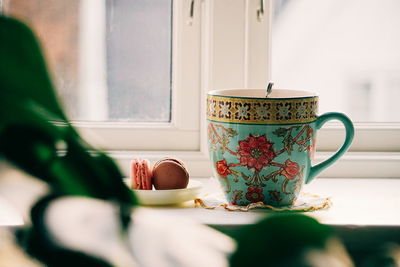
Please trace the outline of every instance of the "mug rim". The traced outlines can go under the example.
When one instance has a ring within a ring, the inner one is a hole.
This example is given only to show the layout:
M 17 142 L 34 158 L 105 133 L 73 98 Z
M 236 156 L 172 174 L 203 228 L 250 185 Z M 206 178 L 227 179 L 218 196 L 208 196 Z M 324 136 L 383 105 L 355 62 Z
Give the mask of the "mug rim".
M 315 92 L 302 90 L 284 89 L 274 89 L 268 97 L 268 98 L 265 97 L 266 89 L 254 88 L 231 88 L 229 89 L 217 89 L 207 92 L 207 95 L 212 96 L 224 97 L 228 98 L 249 99 L 263 99 L 274 100 L 297 99 L 301 99 L 314 98 L 319 96 Z M 288 96 L 276 96 L 277 93 L 288 94 Z M 242 95 L 240 95 L 240 92 L 245 93 Z M 294 96 L 290 96 L 289 94 L 294 94 Z M 229 92 L 231 94 L 226 94 Z

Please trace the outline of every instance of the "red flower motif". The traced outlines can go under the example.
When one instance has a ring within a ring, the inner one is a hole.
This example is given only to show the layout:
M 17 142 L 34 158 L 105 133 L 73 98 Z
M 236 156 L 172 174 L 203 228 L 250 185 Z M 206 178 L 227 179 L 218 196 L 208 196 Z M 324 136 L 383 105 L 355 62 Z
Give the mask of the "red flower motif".
M 287 159 L 285 163 L 285 165 L 280 174 L 285 176 L 288 180 L 293 179 L 300 174 L 300 169 L 299 165 L 295 162 L 293 162 L 288 159 Z
M 258 187 L 248 187 L 248 192 L 246 194 L 246 199 L 247 199 L 253 203 L 260 202 L 258 201 L 263 201 L 265 197 L 263 194 L 263 189 Z
M 313 159 L 314 159 L 315 153 L 316 151 L 315 140 L 312 140 L 309 146 L 305 147 L 307 148 L 305 149 L 309 151 L 310 158 Z
M 251 135 L 244 140 L 239 141 L 238 153 L 241 166 L 247 166 L 247 168 L 255 168 L 258 172 L 265 166 L 267 166 L 276 155 L 273 149 L 273 143 L 268 140 L 265 135 L 260 135 L 262 136 L 256 137 Z
M 306 134 L 307 138 L 312 138 L 314 133 L 313 129 L 311 127 L 307 127 L 307 131 Z
M 232 173 L 232 172 L 227 164 L 227 163 L 226 159 L 224 159 L 217 162 L 216 163 L 216 167 L 217 171 L 220 176 L 220 177 L 224 178 L 228 175 Z

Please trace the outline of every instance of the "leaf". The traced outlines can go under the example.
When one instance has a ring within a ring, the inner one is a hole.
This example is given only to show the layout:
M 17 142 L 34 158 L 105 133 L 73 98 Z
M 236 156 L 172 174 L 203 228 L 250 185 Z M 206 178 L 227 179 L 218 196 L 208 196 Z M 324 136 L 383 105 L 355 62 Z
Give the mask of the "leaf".
M 288 131 L 288 129 L 280 127 L 280 128 L 277 129 L 272 133 L 279 137 L 281 137 L 285 136 Z
M 112 160 L 103 153 L 92 148 L 81 139 L 74 127 L 70 124 L 58 100 L 38 41 L 30 28 L 18 20 L 0 15 L 0 154 L 9 161 L 33 176 L 46 182 L 53 191 L 60 195 L 83 195 L 96 198 L 119 200 L 122 205 L 137 203 L 134 193 L 123 183 L 123 175 Z M 64 157 L 57 157 L 57 143 L 65 144 L 69 152 Z
M 4 101 L 12 101 L 8 96 L 14 96 L 13 100 L 20 102 L 24 100 L 31 100 L 54 114 L 61 119 L 65 120 L 66 118 L 53 89 L 53 85 L 48 72 L 46 66 L 39 44 L 29 27 L 15 19 L 0 16 L 0 59 L 0 103 Z
M 243 191 L 241 190 L 234 190 L 233 193 L 233 197 L 235 202 L 236 202 L 241 199 L 243 195 Z
M 246 176 L 243 172 L 240 172 L 241 177 L 245 180 L 248 181 L 252 178 L 250 176 Z
M 290 135 L 288 135 L 284 138 L 283 143 L 285 151 L 287 151 L 288 154 L 291 155 L 291 153 L 293 150 L 293 137 Z
M 240 175 L 244 174 L 234 170 L 231 170 L 232 172 L 233 177 L 234 175 L 234 181 L 236 184 L 239 180 L 239 175 Z
M 226 131 L 228 137 L 233 137 L 238 135 L 237 131 L 236 131 L 232 128 L 227 128 Z
M 229 137 L 228 139 L 227 135 L 223 134 L 221 137 L 221 149 L 222 153 L 226 153 L 225 152 L 229 144 Z
M 277 181 L 276 176 L 278 176 L 279 175 L 281 170 L 277 170 L 277 171 L 271 173 L 266 176 L 260 178 L 264 181 L 272 180 L 272 181 L 276 183 Z

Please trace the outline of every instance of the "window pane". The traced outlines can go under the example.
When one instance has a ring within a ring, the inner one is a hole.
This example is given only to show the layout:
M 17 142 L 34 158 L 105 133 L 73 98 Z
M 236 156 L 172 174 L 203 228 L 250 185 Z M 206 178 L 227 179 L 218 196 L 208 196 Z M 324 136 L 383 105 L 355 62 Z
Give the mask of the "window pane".
M 346 113 L 355 121 L 387 122 L 400 121 L 400 106 L 398 102 L 400 94 L 400 1 L 384 0 L 380 1 L 372 0 L 276 0 L 273 29 L 272 54 L 272 77 L 278 87 L 309 90 L 316 91 L 320 96 L 320 112 L 335 111 L 341 111 Z
M 89 121 L 121 121 L 170 122 L 171 98 L 171 78 L 172 0 L 71 0 L 67 1 L 53 0 L 4 0 L 4 8 L 7 14 L 20 18 L 32 26 L 38 35 L 45 51 L 49 65 L 52 71 L 58 92 L 71 119 Z
M 71 117 L 75 118 L 79 117 L 79 108 L 76 99 L 78 94 L 79 80 L 78 56 L 79 54 L 78 46 L 79 12 L 79 0 L 62 1 L 56 0 L 28 0 L 3 0 L 3 7 L 6 14 L 16 17 L 31 25 L 40 39 L 49 66 L 52 72 L 56 86 L 57 86 L 59 95 L 68 106 L 68 110 Z
M 170 121 L 171 73 L 171 1 L 161 0 L 115 0 L 107 2 L 107 82 L 109 90 L 109 115 L 111 119 L 133 119 L 143 121 Z

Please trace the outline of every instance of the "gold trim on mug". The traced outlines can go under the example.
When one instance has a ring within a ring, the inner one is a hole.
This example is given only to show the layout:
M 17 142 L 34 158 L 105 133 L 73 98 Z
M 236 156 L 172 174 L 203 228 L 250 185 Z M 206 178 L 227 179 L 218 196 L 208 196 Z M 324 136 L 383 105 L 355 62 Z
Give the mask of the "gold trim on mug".
M 281 124 L 306 123 L 315 121 L 317 117 L 318 105 L 318 96 L 302 98 L 245 98 L 211 95 L 207 95 L 207 119 L 218 122 L 238 123 L 245 124 Z

